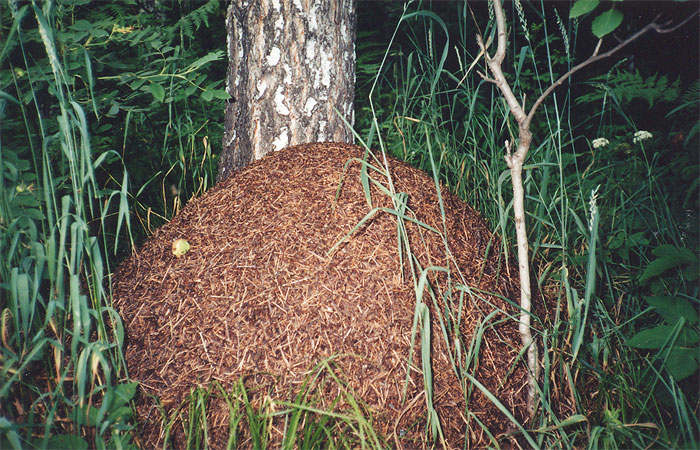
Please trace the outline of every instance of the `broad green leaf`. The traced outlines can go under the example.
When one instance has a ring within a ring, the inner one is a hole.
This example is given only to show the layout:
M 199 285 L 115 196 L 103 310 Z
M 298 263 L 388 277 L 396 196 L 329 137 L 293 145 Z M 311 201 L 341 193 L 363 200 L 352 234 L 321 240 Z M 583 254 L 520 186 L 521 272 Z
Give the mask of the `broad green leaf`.
M 84 405 L 79 407 L 75 410 L 75 414 L 79 416 L 77 418 L 80 423 L 89 426 L 97 426 L 101 421 L 99 415 L 101 409 L 93 405 Z
M 212 90 L 214 97 L 218 99 L 227 100 L 231 98 L 231 96 L 224 90 Z
M 676 327 L 673 325 L 660 325 L 653 328 L 643 330 L 627 340 L 626 345 L 634 348 L 643 349 L 658 349 L 668 342 L 669 337 L 673 334 Z M 696 344 L 699 338 L 698 333 L 693 330 L 689 327 L 684 327 L 679 334 L 674 344 L 682 346 L 690 346 Z
M 93 24 L 86 20 L 82 19 L 81 20 L 77 20 L 74 24 L 69 27 L 72 29 L 78 31 L 88 31 L 92 29 L 93 28 Z
M 130 88 L 135 91 L 136 90 L 137 90 L 144 84 L 146 80 L 143 78 L 139 78 L 129 84 Z
M 108 414 L 107 420 L 111 423 L 124 423 L 128 421 L 132 414 L 132 410 L 131 407 L 123 406 L 122 407 L 110 409 L 109 416 Z
M 652 252 L 655 256 L 667 258 L 674 258 L 679 260 L 683 263 L 691 264 L 697 262 L 697 258 L 693 251 L 687 248 L 683 247 L 678 247 L 671 245 L 663 245 L 652 250 Z
M 89 32 L 93 37 L 100 38 L 108 37 L 110 35 L 105 30 L 98 28 L 92 28 Z
M 590 12 L 598 6 L 600 0 L 577 0 L 571 8 L 569 18 L 575 18 L 581 16 Z
M 699 350 L 697 347 L 693 348 L 683 348 L 674 346 L 671 350 L 666 361 L 665 367 L 676 380 L 681 380 L 694 374 L 699 369 L 698 360 L 698 354 Z
M 646 302 L 651 306 L 655 308 L 658 313 L 670 324 L 675 324 L 683 316 L 690 324 L 698 324 L 698 317 L 696 309 L 691 305 L 689 301 L 683 298 L 668 296 L 650 296 L 645 298 Z
M 643 232 L 638 232 L 631 235 L 629 238 L 630 241 L 635 244 L 644 246 L 649 244 L 649 239 L 645 237 L 645 232 L 641 231 Z
M 106 114 L 106 115 L 111 116 L 117 115 L 119 111 L 119 107 L 118 103 L 113 102 L 110 107 L 110 108 Z
M 155 83 L 150 83 L 149 88 L 151 93 L 157 101 L 162 102 L 164 99 L 165 92 L 163 87 L 159 84 Z
M 687 266 L 683 271 L 683 278 L 684 276 L 687 281 L 693 281 L 697 280 L 700 276 L 700 267 L 698 263 L 694 263 Z
M 205 90 L 201 95 L 202 99 L 206 101 L 210 101 L 213 99 L 213 95 L 214 95 L 212 90 Z
M 599 38 L 601 38 L 615 30 L 621 23 L 624 15 L 619 11 L 612 9 L 603 13 L 594 19 L 592 23 L 592 32 Z
M 138 384 L 134 382 L 129 383 L 122 383 L 117 385 L 112 388 L 115 396 L 114 401 L 114 406 L 120 407 L 125 405 L 132 400 L 135 395 Z
M 219 60 L 223 58 L 223 51 L 219 50 L 217 51 L 208 53 L 208 54 L 198 59 L 191 64 L 188 69 L 192 70 L 196 70 L 200 68 L 206 64 L 210 62 Z
M 691 251 L 685 248 L 681 248 L 673 246 L 662 246 L 651 251 L 654 255 L 659 257 L 649 263 L 640 278 L 640 283 L 644 283 L 651 278 L 659 275 L 671 268 L 687 264 L 697 264 L 697 261 Z

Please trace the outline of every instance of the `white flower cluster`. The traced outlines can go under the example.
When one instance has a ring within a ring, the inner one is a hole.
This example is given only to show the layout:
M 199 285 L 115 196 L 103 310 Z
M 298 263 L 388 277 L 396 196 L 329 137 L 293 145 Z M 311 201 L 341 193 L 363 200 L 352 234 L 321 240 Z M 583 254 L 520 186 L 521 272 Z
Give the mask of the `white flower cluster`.
M 597 138 L 592 141 L 593 148 L 599 148 L 607 146 L 609 144 L 609 140 L 605 138 Z
M 647 131 L 641 130 L 634 133 L 633 143 L 635 144 L 651 138 L 652 138 L 652 134 Z

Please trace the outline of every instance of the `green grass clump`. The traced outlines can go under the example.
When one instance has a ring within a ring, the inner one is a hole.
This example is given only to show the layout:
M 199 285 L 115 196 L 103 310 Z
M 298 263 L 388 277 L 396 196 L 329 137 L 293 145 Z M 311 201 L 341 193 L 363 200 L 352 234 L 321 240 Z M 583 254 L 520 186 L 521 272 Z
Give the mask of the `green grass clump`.
M 178 432 L 185 438 L 178 446 L 188 449 L 206 448 L 210 431 L 208 420 L 209 405 L 214 400 L 223 400 L 227 406 L 229 416 L 226 449 L 249 448 L 263 450 L 272 446 L 283 449 L 385 449 L 387 445 L 376 432 L 368 411 L 339 377 L 333 364 L 333 357 L 324 360 L 311 370 L 293 401 L 275 400 L 256 389 L 257 403 L 253 404 L 250 391 L 241 379 L 228 390 L 216 382 L 206 387 L 194 388 L 186 400 L 174 411 L 169 414 L 164 412 L 165 436 L 163 448 L 171 448 L 173 435 Z M 324 406 L 321 399 L 329 386 L 337 388 L 340 394 L 328 405 Z
M 191 11 L 169 11 L 182 18 L 174 26 L 162 27 L 153 16 L 142 15 L 136 2 L 104 4 L 98 9 L 81 2 L 9 2 L 0 9 L 0 259 L 0 448 L 130 448 L 133 423 L 131 404 L 137 386 L 128 382 L 123 356 L 124 328 L 118 313 L 111 307 L 110 268 L 133 246 L 132 221 L 135 216 L 143 225 L 134 231 L 142 237 L 155 216 L 167 218 L 177 211 L 178 205 L 210 184 L 215 171 L 210 141 L 220 142 L 220 129 L 208 123 L 211 113 L 204 105 L 224 96 L 217 82 L 209 82 L 201 70 L 222 59 L 223 51 L 196 54 L 200 47 L 189 49 L 198 29 L 217 11 L 218 2 L 211 1 Z M 162 197 L 161 206 L 133 207 L 134 195 L 137 203 Z M 134 162 L 129 168 L 132 177 L 142 171 L 133 189 L 124 161 Z M 143 152 L 144 144 L 159 150 Z M 176 193 L 165 195 L 166 187 Z

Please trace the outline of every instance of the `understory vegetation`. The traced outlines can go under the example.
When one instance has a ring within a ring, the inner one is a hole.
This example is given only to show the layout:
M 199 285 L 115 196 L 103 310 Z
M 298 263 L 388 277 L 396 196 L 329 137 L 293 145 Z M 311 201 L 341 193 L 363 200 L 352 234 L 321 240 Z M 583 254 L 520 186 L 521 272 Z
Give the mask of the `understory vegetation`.
M 214 183 L 223 130 L 225 55 L 224 3 L 217 0 L 166 2 L 150 12 L 134 0 L 93 5 L 87 0 L 6 1 L 0 4 L 0 391 L 0 448 L 133 448 L 137 443 L 132 402 L 138 386 L 129 380 L 123 351 L 125 332 L 121 318 L 111 306 L 110 273 L 146 237 Z M 589 68 L 556 90 L 533 120 L 533 144 L 524 169 L 528 233 L 536 297 L 532 323 L 542 362 L 538 413 L 530 424 L 514 432 L 528 446 L 546 448 L 698 448 L 700 439 L 698 275 L 700 85 L 696 60 L 690 75 L 630 53 Z M 495 87 L 480 76 L 486 70 L 475 41 L 476 25 L 487 38 L 494 29 L 485 1 L 475 12 L 464 4 L 387 4 L 368 12 L 358 3 L 356 126 L 358 139 L 427 171 L 481 213 L 498 238 L 492 245 L 507 259 L 515 261 L 511 187 L 503 142 L 517 137 L 517 127 Z M 384 448 L 394 441 L 376 433 L 360 400 L 347 393 L 340 403 L 354 406 L 347 411 L 325 411 L 314 404 L 314 373 L 335 375 L 331 361 L 322 361 L 294 402 L 251 406 L 243 382 L 229 393 L 217 385 L 194 390 L 187 403 L 162 420 L 167 430 L 182 418 L 188 448 L 201 448 L 207 436 L 206 405 L 212 396 L 223 396 L 231 410 L 229 447 L 236 448 L 244 435 L 255 448 L 265 448 L 271 417 L 285 417 L 285 448 Z M 506 4 L 511 38 L 504 70 L 518 97 L 534 99 L 596 44 L 583 23 L 568 19 L 568 3 L 555 7 L 536 2 L 519 9 Z M 463 379 L 465 391 L 480 387 L 467 373 Z M 423 271 L 416 270 L 416 293 L 422 295 Z M 426 432 L 439 441 L 439 419 Z M 461 292 L 458 284 L 447 291 Z

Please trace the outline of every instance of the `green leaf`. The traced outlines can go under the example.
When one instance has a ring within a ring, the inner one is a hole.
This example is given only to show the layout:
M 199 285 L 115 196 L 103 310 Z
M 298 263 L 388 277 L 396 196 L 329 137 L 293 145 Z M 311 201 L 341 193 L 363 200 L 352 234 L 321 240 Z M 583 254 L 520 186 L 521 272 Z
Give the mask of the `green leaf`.
M 135 395 L 138 384 L 134 382 L 129 383 L 123 383 L 118 385 L 113 388 L 115 396 L 114 405 L 120 407 L 125 405 L 132 400 Z
M 214 95 L 212 90 L 205 90 L 201 95 L 202 99 L 206 101 L 210 101 L 213 99 L 213 95 Z
M 82 19 L 77 21 L 72 25 L 71 24 L 70 28 L 77 31 L 88 31 L 92 29 L 93 28 L 93 24 L 86 20 Z
M 11 448 L 14 450 L 18 450 L 22 449 L 22 447 L 18 433 L 13 428 L 13 423 L 8 420 L 4 417 L 0 417 L 0 448 Z M 3 442 L 2 438 L 2 434 L 4 434 L 7 441 Z
M 214 97 L 218 99 L 227 100 L 231 98 L 231 96 L 224 90 L 212 90 Z
M 672 258 L 681 260 L 682 263 L 686 263 L 691 264 L 696 262 L 697 258 L 695 254 L 690 249 L 683 247 L 678 247 L 671 245 L 663 245 L 652 250 L 652 253 L 656 256 L 666 258 Z
M 149 88 L 151 93 L 157 101 L 162 102 L 164 99 L 165 92 L 163 87 L 159 84 L 155 83 L 150 83 Z
M 650 278 L 657 276 L 670 269 L 679 266 L 687 264 L 696 265 L 697 261 L 692 251 L 686 248 L 665 245 L 654 249 L 652 253 L 659 258 L 652 261 L 645 269 L 640 279 L 640 283 L 644 283 Z
M 601 38 L 615 30 L 621 23 L 624 15 L 619 11 L 612 9 L 603 13 L 594 19 L 592 23 L 592 32 L 599 38 Z
M 685 277 L 687 281 L 693 281 L 697 280 L 700 276 L 700 266 L 696 263 L 695 263 L 686 267 L 683 271 L 683 277 Z
M 217 51 L 208 53 L 208 54 L 198 59 L 188 66 L 188 70 L 196 70 L 208 63 L 222 59 L 224 54 L 222 50 Z
M 673 346 L 666 360 L 665 367 L 672 376 L 678 381 L 693 375 L 697 371 L 699 367 L 697 358 L 699 350 L 697 347 L 693 348 L 682 348 Z
M 98 28 L 94 28 L 89 31 L 92 36 L 96 38 L 102 38 L 107 37 L 110 35 L 105 30 Z
M 581 16 L 590 12 L 598 6 L 600 0 L 577 0 L 571 8 L 569 18 L 575 18 Z
M 645 269 L 640 279 L 640 283 L 644 284 L 647 280 L 651 278 L 661 274 L 667 270 L 674 267 L 678 265 L 678 261 L 674 259 L 670 258 L 658 258 L 651 262 Z
M 107 418 L 107 421 L 113 424 L 121 423 L 125 423 L 131 418 L 132 412 L 132 408 L 127 406 L 123 406 L 118 408 L 113 408 L 111 409 Z
M 691 305 L 689 301 L 683 298 L 668 296 L 650 296 L 645 298 L 646 302 L 651 306 L 655 308 L 657 313 L 658 313 L 670 324 L 675 324 L 683 316 L 690 324 L 698 324 L 698 317 L 696 309 Z
M 616 408 L 610 409 L 605 408 L 604 413 L 604 417 L 603 419 L 605 423 L 609 424 L 622 425 L 622 422 L 620 420 L 620 410 Z
M 653 328 L 643 330 L 627 340 L 626 345 L 634 348 L 643 349 L 659 349 L 665 344 L 676 328 L 674 325 L 660 325 Z M 690 346 L 696 344 L 699 338 L 698 333 L 688 327 L 684 327 L 679 334 L 674 344 L 682 346 Z
M 78 417 L 79 421 L 83 424 L 89 426 L 97 426 L 101 422 L 100 417 L 100 408 L 93 406 L 84 405 L 76 408 L 75 413 Z
M 145 82 L 146 80 L 142 78 L 139 78 L 129 84 L 130 88 L 135 91 L 139 89 Z
M 68 448 L 78 450 L 88 449 L 88 445 L 86 441 L 79 436 L 73 435 L 53 435 L 48 441 L 47 448 Z
M 0 99 L 4 99 L 13 103 L 19 105 L 20 103 L 16 98 L 9 94 L 1 90 L 0 91 Z
M 638 232 L 633 234 L 629 237 L 630 241 L 635 244 L 644 246 L 649 244 L 649 239 L 644 236 L 645 232 L 641 231 L 643 232 Z

